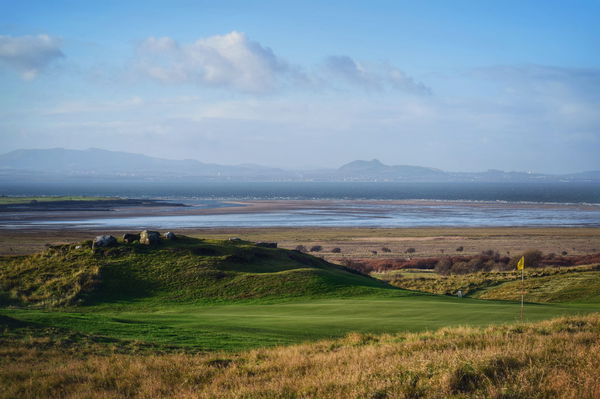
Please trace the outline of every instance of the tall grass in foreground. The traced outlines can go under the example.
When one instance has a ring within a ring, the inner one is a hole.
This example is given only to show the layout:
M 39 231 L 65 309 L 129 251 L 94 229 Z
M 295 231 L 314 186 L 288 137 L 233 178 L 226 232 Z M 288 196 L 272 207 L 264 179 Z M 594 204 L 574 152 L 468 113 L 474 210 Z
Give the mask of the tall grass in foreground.
M 85 349 L 55 342 L 45 337 L 3 340 L 0 350 L 0 397 L 5 398 L 159 398 L 163 397 L 194 398 L 468 398 L 476 397 L 509 398 L 600 398 L 600 313 L 586 316 L 563 318 L 532 324 L 495 326 L 487 328 L 445 328 L 434 332 L 414 334 L 382 335 L 351 334 L 343 339 L 270 349 L 262 349 L 236 354 L 104 354 L 101 347 Z

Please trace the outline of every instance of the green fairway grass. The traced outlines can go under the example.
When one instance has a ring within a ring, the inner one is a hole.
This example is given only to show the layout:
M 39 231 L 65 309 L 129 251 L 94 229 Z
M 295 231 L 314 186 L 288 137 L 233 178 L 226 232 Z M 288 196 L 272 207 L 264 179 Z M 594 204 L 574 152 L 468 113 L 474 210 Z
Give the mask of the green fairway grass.
M 257 347 L 296 343 L 311 340 L 341 337 L 350 332 L 375 333 L 389 333 L 431 330 L 445 326 L 466 325 L 482 326 L 497 323 L 511 323 L 519 320 L 519 304 L 515 303 L 452 298 L 439 296 L 417 295 L 382 298 L 375 297 L 341 298 L 327 298 L 308 300 L 297 300 L 275 303 L 252 303 L 209 305 L 176 305 L 145 307 L 132 306 L 113 311 L 106 307 L 88 307 L 51 311 L 15 309 L 2 309 L 0 313 L 19 320 L 37 323 L 42 325 L 65 328 L 84 333 L 171 346 L 193 347 L 204 350 L 239 350 Z M 557 305 L 525 304 L 525 321 L 535 321 L 562 315 L 581 314 L 599 310 L 596 305 Z

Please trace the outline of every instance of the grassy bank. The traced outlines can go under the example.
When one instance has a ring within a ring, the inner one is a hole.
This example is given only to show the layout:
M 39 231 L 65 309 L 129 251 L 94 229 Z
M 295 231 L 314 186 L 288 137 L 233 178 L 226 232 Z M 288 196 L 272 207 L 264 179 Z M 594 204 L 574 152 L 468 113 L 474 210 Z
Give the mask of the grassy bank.
M 26 196 L 22 197 L 12 196 L 0 196 L 0 205 L 19 204 L 27 204 L 43 202 L 53 202 L 76 201 L 92 201 L 113 200 L 116 198 L 112 197 L 101 197 L 79 196 Z
M 483 299 L 502 300 L 519 300 L 522 286 L 528 301 L 544 303 L 559 302 L 600 303 L 600 269 L 594 272 L 564 273 L 555 275 L 543 276 L 536 278 L 528 278 L 521 283 L 519 280 L 506 283 L 484 289 L 475 293 L 474 297 Z
M 388 282 L 396 287 L 442 295 L 456 295 L 459 290 L 466 296 L 483 299 L 516 301 L 520 300 L 521 290 L 521 273 L 517 271 L 501 271 L 443 275 L 438 274 L 431 270 L 414 270 L 407 269 L 376 273 L 372 273 L 373 276 Z M 553 302 L 568 302 L 577 303 L 600 302 L 600 265 L 593 265 L 557 268 L 538 268 L 528 269 L 525 273 L 524 287 L 527 301 L 544 303 Z

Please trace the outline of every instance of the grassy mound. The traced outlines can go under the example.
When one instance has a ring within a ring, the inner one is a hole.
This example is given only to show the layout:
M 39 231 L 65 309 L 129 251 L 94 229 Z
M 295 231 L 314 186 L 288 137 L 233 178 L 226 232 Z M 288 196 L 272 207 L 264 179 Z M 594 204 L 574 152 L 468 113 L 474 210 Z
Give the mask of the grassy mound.
M 0 305 L 59 306 L 127 301 L 154 298 L 161 301 L 181 302 L 214 300 L 234 300 L 307 296 L 361 294 L 380 289 L 394 289 L 385 283 L 303 253 L 283 249 L 258 247 L 251 242 L 206 240 L 182 237 L 174 241 L 164 241 L 156 247 L 119 243 L 116 247 L 91 249 L 90 242 L 52 247 L 41 253 L 23 257 L 4 258 L 0 260 Z

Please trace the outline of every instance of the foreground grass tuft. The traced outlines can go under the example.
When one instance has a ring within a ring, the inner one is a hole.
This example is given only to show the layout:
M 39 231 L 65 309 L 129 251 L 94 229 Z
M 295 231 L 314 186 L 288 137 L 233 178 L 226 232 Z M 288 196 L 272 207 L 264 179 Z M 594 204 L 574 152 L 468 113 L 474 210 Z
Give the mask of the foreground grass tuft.
M 188 353 L 142 354 L 102 353 L 102 343 L 70 353 L 68 343 L 42 347 L 28 343 L 32 338 L 15 338 L 0 345 L 0 398 L 105 398 L 109 397 L 146 398 L 172 397 L 183 398 L 399 398 L 600 398 L 600 314 L 593 315 L 562 318 L 531 324 L 497 326 L 486 328 L 444 328 L 433 332 L 389 335 L 351 334 L 344 338 L 294 346 L 255 350 L 234 354 L 192 354 Z

